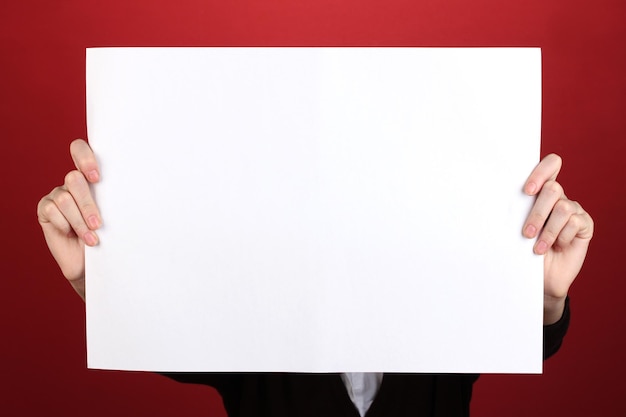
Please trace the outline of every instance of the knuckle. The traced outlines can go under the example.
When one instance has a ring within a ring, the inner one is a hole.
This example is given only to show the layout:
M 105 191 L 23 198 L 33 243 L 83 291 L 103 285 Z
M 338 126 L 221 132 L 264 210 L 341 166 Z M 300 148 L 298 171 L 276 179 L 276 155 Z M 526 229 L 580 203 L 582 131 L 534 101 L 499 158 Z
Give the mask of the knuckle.
M 57 195 L 66 191 L 64 186 L 59 186 L 61 187 L 56 187 L 46 196 L 42 199 L 42 203 L 44 200 L 48 200 L 54 202 L 56 198 Z
M 68 208 L 72 203 L 73 205 L 73 198 L 70 193 L 66 190 L 62 190 L 60 189 L 54 194 L 53 199 L 54 202 L 59 208 L 64 209 Z
M 68 188 L 72 188 L 76 186 L 81 183 L 83 179 L 84 179 L 82 174 L 77 170 L 73 170 L 73 171 L 68 172 L 65 177 L 65 184 Z
M 42 213 L 44 217 L 49 218 L 54 215 L 55 211 L 57 210 L 56 206 L 52 200 L 47 200 L 47 201 L 43 203 L 40 207 L 40 212 Z
M 584 226 L 584 222 L 582 218 L 579 216 L 572 216 L 569 220 L 570 224 L 574 227 L 575 230 L 579 230 Z
M 552 180 L 545 183 L 543 188 L 546 192 L 551 194 L 554 195 L 559 195 L 563 194 L 563 190 L 562 186 L 556 181 Z
M 564 199 L 560 199 L 555 205 L 553 211 L 556 215 L 566 217 L 572 216 L 576 211 L 576 206 L 574 202 Z
M 569 200 L 573 207 L 575 213 L 580 214 L 584 213 L 584 210 L 582 206 L 578 201 L 570 200 Z
M 53 200 L 49 196 L 45 196 L 47 197 L 42 198 L 38 204 L 37 209 L 37 214 L 40 220 L 49 220 L 54 214 L 55 209 L 56 211 L 56 206 Z
M 49 204 L 50 200 L 49 194 L 40 199 L 37 204 L 37 211 L 38 213 L 42 211 L 45 205 Z
M 581 214 L 573 216 L 571 220 L 576 229 L 584 236 L 592 237 L 594 232 L 594 220 L 586 213 Z
M 590 232 L 593 234 L 595 223 L 592 217 L 587 213 L 585 213 L 586 222 L 587 222 Z

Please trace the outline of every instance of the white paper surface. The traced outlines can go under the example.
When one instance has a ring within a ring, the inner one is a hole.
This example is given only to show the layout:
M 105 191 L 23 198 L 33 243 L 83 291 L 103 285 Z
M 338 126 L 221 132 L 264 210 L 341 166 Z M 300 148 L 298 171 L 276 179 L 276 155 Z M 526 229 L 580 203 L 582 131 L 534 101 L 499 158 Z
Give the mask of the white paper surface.
M 533 200 L 521 192 L 525 179 L 539 159 L 541 86 L 540 50 L 527 48 L 103 48 L 87 50 L 87 111 L 89 140 L 101 163 L 102 181 L 94 188 L 104 221 L 99 247 L 86 249 L 88 365 L 94 368 L 167 371 L 430 372 L 540 372 L 542 360 L 542 258 L 532 254 L 532 241 L 523 238 L 520 231 Z

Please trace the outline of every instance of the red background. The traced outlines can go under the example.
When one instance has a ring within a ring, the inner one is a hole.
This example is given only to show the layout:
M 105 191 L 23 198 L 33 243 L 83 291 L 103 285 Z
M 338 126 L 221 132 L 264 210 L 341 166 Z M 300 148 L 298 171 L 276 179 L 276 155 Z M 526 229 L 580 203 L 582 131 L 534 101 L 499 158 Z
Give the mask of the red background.
M 85 369 L 84 305 L 64 280 L 46 248 L 34 214 L 37 201 L 59 183 L 72 165 L 66 148 L 72 138 L 85 136 L 84 49 L 90 46 L 253 46 L 302 45 L 325 46 L 539 46 L 543 48 L 543 153 L 558 152 L 565 158 L 561 180 L 571 198 L 581 201 L 596 221 L 596 233 L 585 268 L 571 290 L 573 322 L 561 353 L 546 362 L 543 376 L 487 375 L 476 384 L 473 415 L 492 416 L 625 416 L 624 314 L 621 305 L 626 284 L 623 252 L 626 229 L 624 219 L 624 180 L 626 72 L 626 2 L 622 0 L 510 0 L 390 0 L 382 1 L 360 0 L 175 0 L 108 0 L 3 0 L 0 6 L 0 131 L 2 163 L 0 167 L 2 249 L 1 254 L 0 355 L 4 380 L 0 395 L 0 415 L 108 416 L 119 410 L 126 415 L 204 415 L 223 416 L 218 397 L 208 388 L 181 385 L 152 374 L 95 371 Z M 491 192 L 488 184 L 480 184 L 477 192 Z

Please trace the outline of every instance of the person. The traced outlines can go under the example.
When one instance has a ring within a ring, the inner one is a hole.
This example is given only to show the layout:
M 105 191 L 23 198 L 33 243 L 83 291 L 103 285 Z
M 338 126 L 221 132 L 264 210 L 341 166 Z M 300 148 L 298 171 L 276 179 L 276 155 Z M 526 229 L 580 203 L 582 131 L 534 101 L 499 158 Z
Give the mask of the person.
M 287 416 L 291 417 L 308 416 L 389 416 L 468 416 L 472 387 L 479 375 L 374 374 L 360 373 L 330 374 L 303 374 L 269 373 L 243 374 L 169 373 L 165 375 L 181 382 L 204 384 L 215 387 L 221 395 L 229 416 Z M 536 239 L 533 249 L 534 253 L 544 257 L 544 358 L 552 355 L 559 349 L 569 323 L 568 291 L 583 265 L 594 228 L 593 220 L 580 204 L 569 199 L 557 179 L 563 162 L 558 155 L 550 154 L 541 160 L 529 175 L 524 186 L 524 193 L 537 197 L 520 233 L 529 239 Z M 71 143 L 70 152 L 76 168 L 67 174 L 63 185 L 55 188 L 40 200 L 37 209 L 38 219 L 50 251 L 67 280 L 81 297 L 85 299 L 84 246 L 96 246 L 99 241 L 97 232 L 104 222 L 89 187 L 100 180 L 100 172 L 95 155 L 86 141 L 78 139 Z

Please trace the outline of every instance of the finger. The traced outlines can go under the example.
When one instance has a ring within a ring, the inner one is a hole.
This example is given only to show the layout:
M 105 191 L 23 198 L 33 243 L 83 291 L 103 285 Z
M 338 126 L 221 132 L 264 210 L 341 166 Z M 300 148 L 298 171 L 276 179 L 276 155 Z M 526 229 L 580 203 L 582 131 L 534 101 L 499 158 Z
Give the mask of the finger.
M 576 233 L 570 238 L 571 228 L 574 222 L 571 222 L 571 218 L 577 213 L 578 209 L 577 203 L 566 199 L 562 199 L 557 201 L 538 239 L 534 248 L 535 253 L 542 255 L 546 253 L 558 240 L 571 242 Z M 561 236 L 564 232 L 565 236 Z
M 98 239 L 96 233 L 89 229 L 71 193 L 62 187 L 55 189 L 51 195 L 52 200 L 75 234 L 89 246 L 93 246 L 98 243 Z
M 70 225 L 65 218 L 60 212 L 53 199 L 48 195 L 41 200 L 38 205 L 37 212 L 39 221 L 42 225 L 49 224 L 55 229 L 63 235 L 70 235 L 73 231 Z
M 570 218 L 568 222 L 562 230 L 557 239 L 554 245 L 561 248 L 565 248 L 571 245 L 574 240 L 583 232 L 586 227 L 585 222 L 584 215 L 579 214 L 575 214 Z
M 94 183 L 99 181 L 100 175 L 98 164 L 94 154 L 87 142 L 81 139 L 75 139 L 70 146 L 70 153 L 76 167 L 86 177 L 89 182 Z
M 579 207 L 578 212 L 571 217 L 568 223 L 559 236 L 557 240 L 556 244 L 562 247 L 565 247 L 570 244 L 576 239 L 580 239 L 588 241 L 592 238 L 594 225 L 593 221 L 590 215 L 581 208 L 580 204 L 576 203 Z
M 562 161 L 561 157 L 555 154 L 550 154 L 541 160 L 541 162 L 533 169 L 524 186 L 524 192 L 529 195 L 535 195 L 540 192 L 540 191 L 546 182 L 556 180 L 562 166 Z
M 85 222 L 91 230 L 95 230 L 99 228 L 102 222 L 99 211 L 93 197 L 88 183 L 84 176 L 81 172 L 75 170 L 68 173 L 65 178 L 65 188 L 72 196 Z
M 530 212 L 526 222 L 523 228 L 523 235 L 530 238 L 534 238 L 543 227 L 558 201 L 565 197 L 563 189 L 559 183 L 553 180 L 550 180 L 544 184 Z

